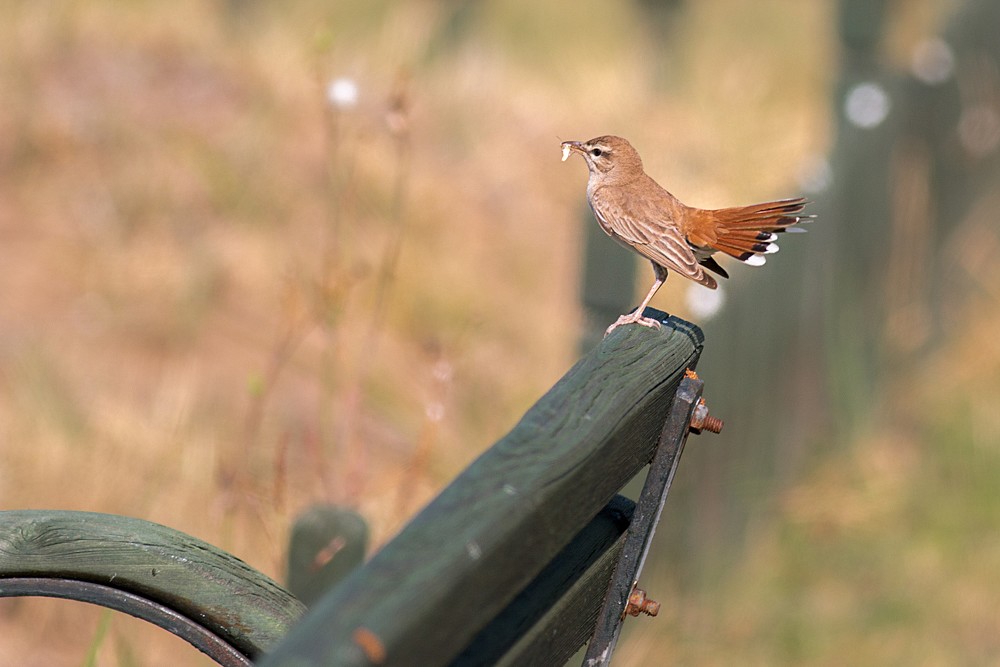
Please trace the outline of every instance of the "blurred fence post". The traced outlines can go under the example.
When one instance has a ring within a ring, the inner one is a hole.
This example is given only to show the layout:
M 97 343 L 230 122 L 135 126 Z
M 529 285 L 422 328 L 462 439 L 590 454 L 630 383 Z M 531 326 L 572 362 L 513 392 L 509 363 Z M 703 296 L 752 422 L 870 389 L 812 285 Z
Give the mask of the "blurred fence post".
M 703 327 L 715 345 L 699 371 L 712 388 L 713 410 L 726 417 L 731 433 L 740 433 L 740 448 L 695 450 L 685 461 L 690 473 L 681 479 L 672 501 L 696 517 L 688 527 L 667 526 L 664 530 L 685 532 L 665 536 L 681 581 L 694 581 L 693 573 L 710 572 L 711 562 L 690 563 L 685 553 L 733 554 L 750 512 L 776 494 L 812 455 L 810 445 L 851 441 L 853 429 L 866 424 L 878 406 L 888 373 L 925 355 L 943 330 L 958 322 L 951 307 L 975 286 L 975 275 L 995 266 L 994 249 L 1000 242 L 992 206 L 1000 173 L 1000 53 L 1000 4 L 994 0 L 968 0 L 960 4 L 940 35 L 917 45 L 908 69 L 892 68 L 882 52 L 883 30 L 905 6 L 883 0 L 839 0 L 836 26 L 841 46 L 841 70 L 830 101 L 835 133 L 823 176 L 809 193 L 818 221 L 762 271 L 732 281 L 725 311 Z M 744 482 L 750 470 L 759 490 Z
M 826 234 L 835 246 L 829 271 L 837 278 L 830 288 L 825 325 L 827 356 L 837 362 L 828 365 L 836 418 L 849 426 L 864 416 L 879 383 L 882 318 L 872 314 L 885 311 L 884 267 L 890 235 L 891 203 L 891 155 L 900 130 L 899 77 L 885 68 L 880 46 L 890 8 L 885 0 L 840 0 L 838 31 L 841 49 L 841 72 L 832 97 L 836 141 L 830 154 L 831 186 L 827 193 L 820 193 L 822 224 L 835 227 Z
M 585 234 L 580 296 L 584 311 L 584 329 L 580 343 L 581 352 L 585 352 L 601 341 L 607 328 L 622 314 L 632 309 L 636 304 L 634 300 L 637 262 L 634 254 L 613 241 L 602 230 L 587 206 L 579 215 Z
M 731 434 L 739 433 L 740 447 L 698 450 L 689 457 L 693 474 L 679 481 L 675 501 L 696 517 L 688 526 L 668 525 L 662 538 L 681 572 L 678 579 L 689 582 L 724 565 L 728 555 L 737 553 L 749 515 L 799 469 L 819 428 L 849 423 L 869 409 L 877 369 L 878 309 L 885 307 L 881 281 L 885 248 L 889 233 L 889 158 L 898 121 L 891 106 L 897 82 L 891 79 L 879 54 L 884 27 L 893 6 L 884 0 L 840 0 L 835 29 L 842 43 L 842 69 L 831 100 L 837 135 L 828 161 L 829 182 L 806 194 L 814 201 L 807 212 L 819 215 L 809 234 L 789 240 L 778 257 L 760 272 L 734 267 L 734 280 L 727 283 L 727 306 L 717 317 L 704 325 L 707 333 L 716 343 L 713 355 L 702 363 L 701 375 L 712 388 L 713 411 L 726 417 Z M 717 558 L 691 562 L 683 553 L 717 554 Z M 848 110 L 865 121 L 859 125 L 848 120 Z M 785 165 L 791 189 L 795 165 Z
M 308 509 L 296 518 L 290 535 L 286 578 L 288 590 L 306 606 L 310 606 L 363 562 L 369 539 L 369 528 L 363 517 L 351 509 L 330 505 L 317 505 Z
M 666 48 L 675 42 L 675 37 L 681 27 L 684 0 L 636 0 L 637 5 L 642 14 L 642 19 L 655 45 L 655 56 L 652 60 L 651 65 L 654 86 L 660 90 L 667 89 L 677 82 L 680 73 L 684 68 L 684 63 L 677 60 L 684 55 L 682 50 Z

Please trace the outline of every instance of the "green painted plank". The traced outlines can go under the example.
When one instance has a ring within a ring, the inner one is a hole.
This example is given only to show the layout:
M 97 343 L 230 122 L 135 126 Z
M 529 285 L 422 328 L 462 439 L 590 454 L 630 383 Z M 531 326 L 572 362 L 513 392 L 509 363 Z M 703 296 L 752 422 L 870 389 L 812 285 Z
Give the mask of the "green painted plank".
M 523 417 L 513 430 L 476 460 L 374 557 L 320 601 L 262 665 L 443 665 L 454 659 L 482 628 L 488 624 L 650 459 L 672 397 L 685 369 L 695 365 L 704 341 L 700 329 L 682 320 L 669 317 L 660 329 L 631 326 L 619 328 L 582 359 Z M 664 315 L 650 309 L 647 315 Z
M 70 511 L 22 510 L 0 512 L 0 587 L 4 578 L 25 577 L 65 578 L 102 584 L 161 603 L 213 631 L 247 656 L 256 656 L 274 645 L 304 612 L 304 606 L 275 582 L 233 556 L 202 541 L 162 525 L 124 516 Z
M 616 496 L 560 553 L 472 642 L 453 663 L 450 667 L 478 667 L 497 666 L 522 667 L 562 665 L 589 639 L 608 589 L 613 569 L 623 548 L 625 532 L 629 527 L 635 508 L 634 502 L 622 496 Z

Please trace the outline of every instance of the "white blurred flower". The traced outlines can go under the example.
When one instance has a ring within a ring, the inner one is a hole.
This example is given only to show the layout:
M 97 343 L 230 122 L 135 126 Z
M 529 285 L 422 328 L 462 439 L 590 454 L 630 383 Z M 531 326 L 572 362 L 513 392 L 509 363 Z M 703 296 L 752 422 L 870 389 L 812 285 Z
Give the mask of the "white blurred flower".
M 358 98 L 358 87 L 354 80 L 346 77 L 341 77 L 335 79 L 330 82 L 327 88 L 327 97 L 329 102 L 335 107 L 342 109 L 352 108 L 356 105 Z
M 979 157 L 983 157 L 997 149 L 1000 144 L 1000 114 L 991 106 L 984 104 L 979 104 L 964 109 L 960 117 L 958 125 L 958 134 L 961 144 L 969 154 Z
M 799 187 L 804 193 L 814 194 L 826 191 L 833 183 L 833 173 L 829 161 L 822 155 L 812 155 L 798 169 L 796 177 Z
M 688 309 L 694 317 L 703 320 L 712 319 L 721 309 L 725 302 L 725 292 L 721 286 L 714 290 L 709 289 L 697 284 L 693 284 L 688 287 L 686 298 Z
M 864 129 L 871 129 L 881 124 L 889 114 L 891 103 L 888 93 L 880 84 L 873 82 L 865 82 L 852 87 L 846 95 L 844 108 L 846 116 L 851 123 Z
M 427 404 L 425 408 L 425 414 L 428 420 L 436 423 L 442 421 L 445 414 L 445 406 L 439 401 L 432 401 Z
M 945 82 L 951 77 L 954 71 L 955 63 L 954 53 L 948 44 L 939 38 L 932 38 L 919 43 L 913 52 L 911 66 L 914 76 L 928 85 L 937 85 Z

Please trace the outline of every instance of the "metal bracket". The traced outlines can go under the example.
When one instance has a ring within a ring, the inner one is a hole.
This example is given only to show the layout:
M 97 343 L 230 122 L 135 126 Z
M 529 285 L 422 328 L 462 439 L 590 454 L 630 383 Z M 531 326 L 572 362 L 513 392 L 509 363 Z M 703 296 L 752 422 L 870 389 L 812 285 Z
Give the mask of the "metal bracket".
M 165 629 L 187 641 L 217 663 L 225 667 L 252 667 L 252 661 L 222 637 L 176 610 L 137 594 L 82 580 L 62 578 L 17 577 L 0 579 L 0 597 L 39 596 L 81 601 L 129 614 Z
M 616 567 L 583 662 L 583 667 L 609 666 L 629 603 L 645 561 L 687 438 L 691 429 L 692 417 L 701 396 L 704 383 L 690 370 L 679 385 L 662 430 L 656 452 L 653 458 L 628 531 L 622 553 Z

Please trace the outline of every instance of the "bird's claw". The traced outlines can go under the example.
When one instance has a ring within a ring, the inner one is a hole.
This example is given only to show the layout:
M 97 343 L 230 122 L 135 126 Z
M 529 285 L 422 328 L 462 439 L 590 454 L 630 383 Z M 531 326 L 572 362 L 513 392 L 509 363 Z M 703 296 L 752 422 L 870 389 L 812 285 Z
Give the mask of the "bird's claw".
M 662 323 L 656 319 L 642 316 L 637 313 L 631 313 L 633 314 L 623 315 L 606 330 L 605 337 L 611 333 L 614 329 L 627 324 L 638 324 L 647 327 L 656 329 L 660 328 Z

